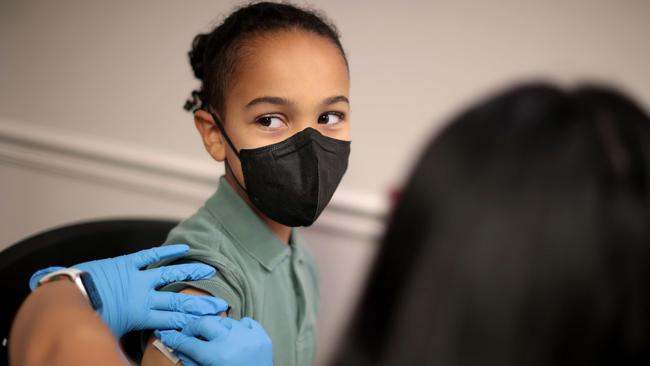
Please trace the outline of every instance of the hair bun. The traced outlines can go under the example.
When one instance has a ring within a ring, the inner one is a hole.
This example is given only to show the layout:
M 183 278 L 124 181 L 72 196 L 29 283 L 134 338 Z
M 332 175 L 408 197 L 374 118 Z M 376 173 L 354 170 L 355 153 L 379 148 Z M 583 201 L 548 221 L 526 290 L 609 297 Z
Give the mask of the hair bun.
M 209 38 L 209 34 L 199 34 L 192 40 L 192 48 L 188 53 L 190 61 L 191 66 L 193 70 L 195 77 L 202 81 L 204 76 L 204 66 L 205 54 Z

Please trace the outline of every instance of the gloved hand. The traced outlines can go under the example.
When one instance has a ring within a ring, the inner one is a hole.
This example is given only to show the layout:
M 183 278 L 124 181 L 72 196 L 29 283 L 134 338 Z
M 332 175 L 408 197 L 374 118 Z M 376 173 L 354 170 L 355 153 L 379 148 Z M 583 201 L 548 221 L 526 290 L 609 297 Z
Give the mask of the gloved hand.
M 188 323 L 181 332 L 173 330 L 158 331 L 154 333 L 167 347 L 172 348 L 185 366 L 272 366 L 273 364 L 271 340 L 260 324 L 249 318 L 244 318 L 239 321 L 229 318 L 224 318 L 217 316 L 206 316 Z
M 157 288 L 176 281 L 205 279 L 214 275 L 217 270 L 205 264 L 195 263 L 174 265 L 145 270 L 140 269 L 165 259 L 179 257 L 190 251 L 187 245 L 171 245 L 149 249 L 118 257 L 86 262 L 71 267 L 90 273 L 104 305 L 98 312 L 117 338 L 133 330 L 154 329 L 181 329 L 189 322 L 201 316 L 216 314 L 227 310 L 228 304 L 221 299 L 208 296 L 195 296 L 179 293 L 155 291 Z M 33 274 L 30 280 L 30 287 L 33 291 L 42 277 L 64 267 L 48 267 Z

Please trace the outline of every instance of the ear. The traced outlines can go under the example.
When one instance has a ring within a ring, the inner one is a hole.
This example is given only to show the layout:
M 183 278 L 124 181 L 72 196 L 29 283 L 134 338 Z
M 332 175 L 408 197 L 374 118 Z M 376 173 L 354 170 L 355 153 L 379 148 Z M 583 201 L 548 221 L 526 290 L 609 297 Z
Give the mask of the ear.
M 217 161 L 224 161 L 226 157 L 226 142 L 220 130 L 216 125 L 210 113 L 203 110 L 197 110 L 194 115 L 194 119 L 195 125 L 201 137 L 207 152 Z

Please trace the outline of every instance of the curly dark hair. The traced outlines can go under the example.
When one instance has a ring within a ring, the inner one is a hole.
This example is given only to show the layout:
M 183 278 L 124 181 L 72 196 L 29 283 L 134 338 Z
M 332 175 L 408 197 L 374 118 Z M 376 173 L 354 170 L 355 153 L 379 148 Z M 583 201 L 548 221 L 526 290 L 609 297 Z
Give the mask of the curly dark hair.
M 347 66 L 347 58 L 340 41 L 340 36 L 335 26 L 314 10 L 308 10 L 285 3 L 258 2 L 248 4 L 237 9 L 228 16 L 223 22 L 208 33 L 199 34 L 194 38 L 189 55 L 190 61 L 194 74 L 201 82 L 200 88 L 193 91 L 191 98 L 186 101 L 184 108 L 189 111 L 206 108 L 209 104 L 218 111 L 222 111 L 225 103 L 225 92 L 233 75 L 235 74 L 238 61 L 242 56 L 245 43 L 254 37 L 263 33 L 286 30 L 301 30 L 313 33 L 331 40 L 340 51 Z

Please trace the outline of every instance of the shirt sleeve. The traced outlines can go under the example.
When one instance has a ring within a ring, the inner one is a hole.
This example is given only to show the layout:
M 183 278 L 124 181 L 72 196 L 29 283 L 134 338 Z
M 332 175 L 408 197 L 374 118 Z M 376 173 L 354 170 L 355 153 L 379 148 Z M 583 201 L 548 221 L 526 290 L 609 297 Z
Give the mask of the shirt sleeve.
M 246 312 L 244 301 L 247 297 L 248 287 L 240 268 L 233 263 L 222 251 L 224 244 L 229 242 L 222 232 L 216 229 L 211 221 L 207 219 L 203 208 L 197 214 L 181 223 L 170 232 L 167 239 L 163 245 L 169 245 L 177 243 L 184 243 L 190 246 L 190 252 L 184 257 L 160 262 L 151 267 L 158 267 L 164 265 L 198 262 L 207 264 L 218 270 L 214 277 L 203 280 L 178 282 L 164 286 L 159 290 L 166 291 L 179 292 L 189 287 L 204 291 L 215 297 L 219 297 L 227 302 L 230 307 L 229 316 L 239 320 Z

